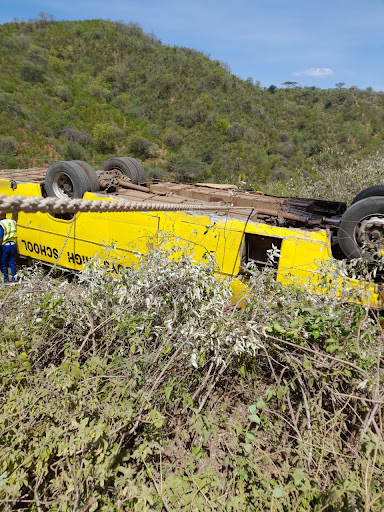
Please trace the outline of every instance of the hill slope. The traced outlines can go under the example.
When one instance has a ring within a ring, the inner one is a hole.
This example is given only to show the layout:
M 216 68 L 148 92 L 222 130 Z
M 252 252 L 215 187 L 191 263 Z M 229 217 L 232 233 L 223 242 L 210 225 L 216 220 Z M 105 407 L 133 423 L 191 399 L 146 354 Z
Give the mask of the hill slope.
M 353 89 L 322 90 L 314 88 L 274 88 L 262 89 L 250 81 L 243 81 L 230 73 L 223 64 L 193 50 L 163 45 L 152 36 L 145 35 L 138 25 L 117 23 L 99 20 L 68 22 L 51 22 L 42 20 L 34 23 L 13 23 L 0 26 L 0 167 L 22 167 L 45 164 L 60 159 L 83 159 L 97 167 L 111 155 L 131 155 L 140 159 L 146 166 L 160 168 L 181 179 L 245 180 L 257 184 L 270 179 L 285 179 L 297 169 L 310 170 L 320 153 L 336 145 L 360 158 L 381 148 L 384 135 L 383 94 Z

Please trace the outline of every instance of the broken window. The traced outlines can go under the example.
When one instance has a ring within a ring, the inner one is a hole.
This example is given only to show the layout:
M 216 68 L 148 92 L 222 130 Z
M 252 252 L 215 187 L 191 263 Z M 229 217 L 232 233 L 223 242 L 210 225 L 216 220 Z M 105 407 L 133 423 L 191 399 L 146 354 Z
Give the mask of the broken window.
M 260 270 L 266 267 L 269 267 L 277 269 L 279 261 L 279 255 L 275 256 L 271 258 L 272 253 L 276 250 L 280 251 L 282 243 L 282 239 L 280 238 L 246 233 L 244 242 L 241 265 L 241 266 L 244 271 L 249 264 L 255 264 Z

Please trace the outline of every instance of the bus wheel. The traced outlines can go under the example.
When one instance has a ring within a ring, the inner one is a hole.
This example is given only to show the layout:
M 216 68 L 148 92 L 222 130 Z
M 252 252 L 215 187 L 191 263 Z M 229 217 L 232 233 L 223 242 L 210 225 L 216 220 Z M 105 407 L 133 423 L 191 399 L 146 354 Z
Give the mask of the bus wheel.
M 114 158 L 111 158 L 104 163 L 102 167 L 103 171 L 120 170 L 124 175 L 128 176 L 133 184 L 137 184 L 145 181 L 145 176 L 144 171 L 140 163 L 136 159 L 129 157 L 118 157 Z
M 84 161 L 80 161 L 76 160 L 72 162 L 77 164 L 84 170 L 87 175 L 89 183 L 90 183 L 91 189 L 92 192 L 96 192 L 100 190 L 100 186 L 99 179 L 96 173 L 96 172 L 91 165 Z
M 45 188 L 46 192 L 49 197 L 68 198 L 82 198 L 85 192 L 91 191 L 91 186 L 86 172 L 79 164 L 72 161 L 59 161 L 52 164 L 48 169 L 45 178 Z
M 374 196 L 384 196 L 384 185 L 375 185 L 364 189 L 355 196 L 351 204 L 353 204 L 363 199 Z
M 352 204 L 342 216 L 338 231 L 338 240 L 340 247 L 347 258 L 351 259 L 371 256 L 373 252 L 384 251 L 384 197 L 378 196 L 371 196 Z

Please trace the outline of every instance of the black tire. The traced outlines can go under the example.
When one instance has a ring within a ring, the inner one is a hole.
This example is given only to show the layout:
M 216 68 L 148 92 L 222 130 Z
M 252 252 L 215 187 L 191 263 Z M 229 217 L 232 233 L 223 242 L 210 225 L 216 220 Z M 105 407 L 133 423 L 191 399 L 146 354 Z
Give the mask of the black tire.
M 133 184 L 137 184 L 142 181 L 145 181 L 145 176 L 141 166 L 138 161 L 130 157 L 118 157 L 114 158 L 111 158 L 105 162 L 102 167 L 102 170 L 107 171 L 116 170 L 120 170 L 122 173 L 130 178 Z
M 130 157 L 125 157 L 128 158 L 136 168 L 138 179 L 138 183 L 144 183 L 146 182 L 146 178 L 144 170 L 141 164 L 135 159 Z
M 371 256 L 370 249 L 375 250 L 384 250 L 384 198 L 380 196 L 372 196 L 361 200 L 352 205 L 342 216 L 338 231 L 338 241 L 341 249 L 347 258 L 351 259 Z M 365 244 L 367 249 L 363 248 Z
M 359 201 L 366 198 L 376 196 L 384 196 L 384 185 L 375 185 L 364 189 L 356 195 L 351 204 L 354 204 Z
M 45 178 L 45 188 L 46 192 L 49 197 L 68 198 L 82 198 L 85 192 L 91 191 L 91 186 L 87 174 L 82 167 L 73 161 L 57 161 L 48 168 Z
M 91 191 L 94 192 L 100 191 L 100 186 L 99 179 L 96 173 L 96 172 L 91 165 L 84 161 L 76 161 L 78 160 L 74 161 L 73 162 L 79 165 L 86 173 L 91 187 Z

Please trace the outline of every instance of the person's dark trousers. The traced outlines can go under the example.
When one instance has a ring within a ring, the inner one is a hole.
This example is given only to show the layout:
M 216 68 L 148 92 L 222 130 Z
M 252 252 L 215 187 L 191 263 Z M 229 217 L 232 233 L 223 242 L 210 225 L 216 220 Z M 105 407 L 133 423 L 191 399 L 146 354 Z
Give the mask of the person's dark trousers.
M 11 270 L 12 281 L 15 281 L 16 269 L 16 244 L 8 242 L 2 246 L 1 259 L 1 270 L 3 274 L 4 278 L 4 282 L 8 282 L 8 266 Z

